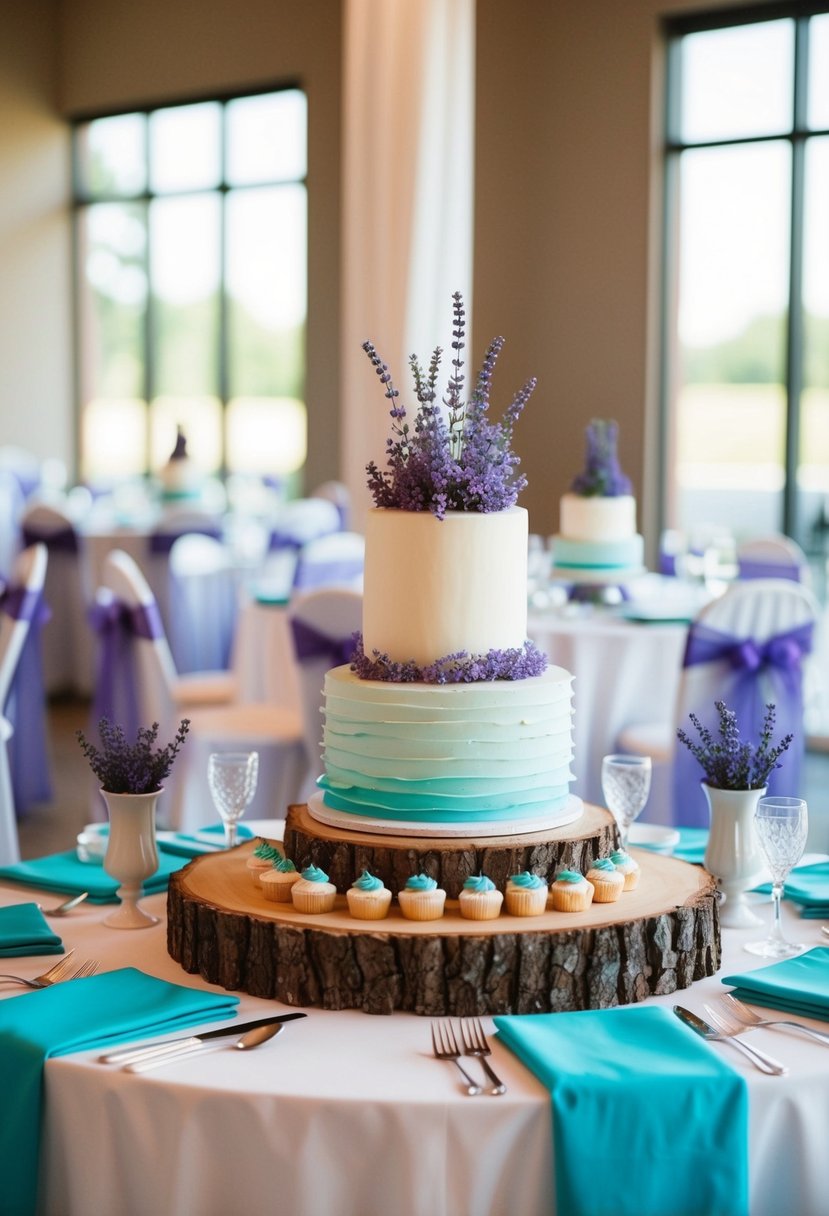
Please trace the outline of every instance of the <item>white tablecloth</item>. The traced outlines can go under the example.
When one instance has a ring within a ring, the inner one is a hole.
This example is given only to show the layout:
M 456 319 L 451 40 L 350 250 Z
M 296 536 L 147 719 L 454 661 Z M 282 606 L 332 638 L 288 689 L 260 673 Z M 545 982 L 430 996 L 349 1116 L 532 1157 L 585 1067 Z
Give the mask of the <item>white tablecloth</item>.
M 528 636 L 547 654 L 551 662 L 568 670 L 574 676 L 574 793 L 588 802 L 604 805 L 600 776 L 602 756 L 616 750 L 618 736 L 623 727 L 648 721 L 671 720 L 674 714 L 687 626 L 680 623 L 634 623 L 598 612 L 589 616 L 558 616 L 551 614 L 531 614 L 528 624 Z
M 405 1013 L 384 1017 L 312 1009 L 270 1043 L 247 1055 L 226 1048 L 136 1076 L 97 1063 L 93 1052 L 48 1061 L 42 1151 L 42 1213 L 63 1216 L 248 1216 L 262 1210 L 316 1216 L 546 1216 L 555 1211 L 550 1100 L 546 1089 L 493 1039 L 493 1064 L 509 1086 L 506 1096 L 469 1098 L 460 1091 L 456 1069 L 431 1057 L 429 1021 Z M 763 1030 L 754 1033 L 755 1043 L 789 1064 L 788 1077 L 764 1077 L 727 1045 L 713 1047 L 747 1078 L 750 1101 L 751 1216 L 822 1216 L 827 1210 L 829 1159 L 824 1139 L 829 1120 L 829 1048 L 785 1032 Z M 135 932 L 104 929 L 102 907 L 84 906 L 58 925 L 66 946 L 100 960 L 102 971 L 130 964 L 177 983 L 207 987 L 199 977 L 186 975 L 167 955 L 165 926 Z M 703 1003 L 726 991 L 716 976 L 655 1002 L 669 1007 L 678 1002 L 702 1014 Z M 724 974 L 763 964 L 741 948 L 756 932 L 726 932 Z M 797 920 L 787 909 L 785 927 L 813 945 L 821 942 L 819 922 Z M 262 1017 L 280 1006 L 242 994 L 238 1019 Z M 18 974 L 34 975 L 43 969 L 43 959 L 14 959 Z M 0 904 L 19 902 L 26 892 L 0 885 Z M 163 915 L 164 895 L 147 898 L 145 906 Z M 635 1171 L 623 1184 L 636 1186 Z

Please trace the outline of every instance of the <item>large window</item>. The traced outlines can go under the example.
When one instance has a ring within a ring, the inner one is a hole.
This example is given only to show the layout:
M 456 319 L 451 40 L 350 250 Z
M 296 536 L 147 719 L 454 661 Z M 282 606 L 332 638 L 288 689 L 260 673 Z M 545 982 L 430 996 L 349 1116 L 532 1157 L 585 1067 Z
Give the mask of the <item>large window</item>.
M 306 98 L 293 88 L 226 100 L 180 105 L 80 122 L 74 131 L 79 396 L 82 476 L 94 481 L 111 481 L 157 469 L 168 458 L 181 424 L 193 459 L 205 472 L 259 473 L 291 478 L 304 464 L 306 444 L 304 389 L 306 293 Z
M 829 487 L 829 12 L 829 5 L 770 4 L 756 10 L 675 21 L 668 25 L 667 217 L 665 368 L 667 485 L 671 487 L 665 522 L 690 533 L 699 524 L 727 524 L 737 537 L 784 530 L 814 552 L 822 547 Z

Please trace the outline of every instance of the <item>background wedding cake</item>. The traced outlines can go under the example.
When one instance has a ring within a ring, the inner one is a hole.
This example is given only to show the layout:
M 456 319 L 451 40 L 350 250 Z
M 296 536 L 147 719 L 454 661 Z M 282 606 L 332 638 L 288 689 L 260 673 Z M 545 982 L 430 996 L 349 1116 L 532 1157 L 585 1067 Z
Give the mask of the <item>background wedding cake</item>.
M 587 430 L 587 452 L 585 468 L 574 480 L 569 492 L 561 496 L 559 532 L 553 539 L 553 567 L 562 578 L 572 574 L 574 582 L 583 577 L 609 581 L 613 578 L 641 572 L 643 568 L 644 543 L 642 535 L 636 532 L 636 502 L 631 492 L 630 481 L 620 470 L 617 452 L 618 425 L 613 421 L 593 420 Z
M 491 342 L 469 402 L 462 403 L 463 304 L 456 294 L 453 371 L 443 405 L 437 401 L 436 382 L 441 352 L 436 350 L 427 373 L 411 358 L 419 409 L 411 428 L 387 368 L 369 342 L 364 346 L 391 402 L 392 431 L 387 472 L 368 465 L 369 485 L 376 504 L 367 521 L 362 635 L 352 664 L 332 669 L 325 679 L 322 797 L 311 801 L 311 814 L 335 811 L 362 827 L 370 819 L 405 826 L 453 825 L 452 834 L 510 832 L 571 822 L 581 814 L 581 802 L 571 797 L 571 675 L 559 667 L 548 667 L 545 656 L 526 639 L 528 514 L 514 503 L 525 483 L 510 448 L 512 429 L 536 383 L 530 380 L 516 395 L 499 424 L 488 420 L 489 382 L 503 339 Z

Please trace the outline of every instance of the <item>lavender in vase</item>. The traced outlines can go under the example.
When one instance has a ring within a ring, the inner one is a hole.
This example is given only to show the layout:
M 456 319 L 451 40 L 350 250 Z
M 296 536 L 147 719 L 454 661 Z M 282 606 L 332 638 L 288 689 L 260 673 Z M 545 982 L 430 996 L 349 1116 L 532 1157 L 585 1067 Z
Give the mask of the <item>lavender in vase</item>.
M 572 492 L 583 497 L 619 497 L 631 494 L 631 481 L 621 470 L 617 450 L 618 426 L 615 421 L 593 419 L 586 430 L 587 452 L 584 470 L 574 478 L 571 487 Z

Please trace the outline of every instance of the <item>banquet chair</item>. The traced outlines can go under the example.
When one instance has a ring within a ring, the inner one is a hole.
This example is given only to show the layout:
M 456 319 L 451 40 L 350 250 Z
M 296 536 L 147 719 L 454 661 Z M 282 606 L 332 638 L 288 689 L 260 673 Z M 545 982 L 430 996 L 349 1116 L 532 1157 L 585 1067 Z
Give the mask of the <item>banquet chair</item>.
M 693 712 L 704 726 L 716 731 L 715 701 L 721 700 L 737 712 L 741 738 L 756 745 L 767 702 L 776 705 L 775 739 L 792 731 L 795 739 L 769 780 L 769 793 L 799 795 L 804 745 L 804 662 L 812 650 L 819 607 L 809 588 L 785 579 L 761 579 L 736 582 L 719 598 L 704 606 L 691 624 L 685 650 L 674 719 L 667 722 L 642 721 L 628 725 L 616 738 L 616 751 L 651 756 L 653 767 L 651 794 L 642 818 L 649 822 L 687 826 L 708 826 L 708 810 L 700 783 L 704 773 L 687 748 L 675 739 L 678 726 L 695 735 L 688 716 Z
M 773 578 L 783 578 L 811 585 L 811 572 L 805 552 L 798 543 L 782 533 L 741 541 L 737 547 L 737 560 L 740 579 Z
M 115 717 L 132 734 L 138 726 L 159 722 L 163 738 L 171 739 L 182 717 L 190 719 L 190 734 L 159 802 L 160 815 L 172 828 L 188 830 L 196 829 L 212 818 L 213 806 L 207 782 L 207 762 L 211 751 L 259 751 L 258 788 L 247 813 L 253 818 L 280 818 L 297 795 L 305 761 L 300 715 L 294 710 L 265 703 L 241 701 L 233 672 L 177 673 L 152 591 L 136 562 L 122 551 L 114 550 L 105 560 L 101 607 L 103 622 L 100 681 L 101 692 L 96 709 L 97 716 Z M 114 662 L 106 663 L 120 637 L 121 655 L 132 661 L 117 682 L 111 679 Z
M 340 515 L 334 503 L 321 498 L 303 498 L 284 504 L 270 526 L 266 552 L 257 575 L 257 582 L 268 589 L 270 595 L 287 600 L 295 583 L 301 550 L 310 543 L 340 530 Z
M 354 635 L 362 626 L 362 593 L 344 588 L 328 588 L 297 595 L 290 604 L 288 612 L 297 666 L 307 766 L 301 790 L 301 801 L 305 801 L 316 791 L 316 779 L 320 771 L 320 749 L 322 734 L 323 687 L 325 674 L 330 668 L 349 662 L 354 648 Z
M 45 545 L 35 545 L 24 550 L 16 560 L 0 610 L 0 864 L 11 864 L 20 860 L 16 818 L 16 809 L 9 758 L 9 744 L 13 736 L 13 726 L 5 714 L 14 680 L 20 664 L 33 619 L 42 593 L 48 564 L 48 555 Z
M 222 541 L 205 534 L 185 533 L 174 542 L 169 555 L 169 641 L 177 670 L 182 673 L 204 670 L 228 669 L 237 613 L 237 582 L 228 549 Z
M 42 638 L 44 680 L 47 694 L 76 693 L 89 694 L 93 685 L 93 656 L 87 623 L 87 613 L 92 597 L 85 546 L 72 518 L 59 505 L 33 501 L 24 511 L 21 521 L 22 542 L 25 547 L 42 542 L 48 550 L 49 559 L 43 596 L 52 614 Z
M 176 638 L 172 626 L 172 586 L 170 557 L 174 546 L 185 535 L 197 535 L 219 540 L 222 534 L 221 525 L 215 516 L 193 507 L 177 506 L 166 508 L 147 537 L 147 551 L 142 566 L 142 570 L 154 594 L 165 628 L 170 635 L 171 645 L 175 645 Z
M 361 591 L 365 557 L 365 539 L 361 534 L 343 531 L 324 536 L 311 541 L 300 550 L 293 578 L 293 589 L 298 592 L 305 592 L 326 587 L 348 587 Z
M 343 531 L 349 529 L 351 506 L 351 497 L 347 486 L 342 481 L 330 480 L 321 484 L 312 490 L 311 497 L 331 501 L 337 508 L 340 518 L 340 526 Z

